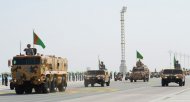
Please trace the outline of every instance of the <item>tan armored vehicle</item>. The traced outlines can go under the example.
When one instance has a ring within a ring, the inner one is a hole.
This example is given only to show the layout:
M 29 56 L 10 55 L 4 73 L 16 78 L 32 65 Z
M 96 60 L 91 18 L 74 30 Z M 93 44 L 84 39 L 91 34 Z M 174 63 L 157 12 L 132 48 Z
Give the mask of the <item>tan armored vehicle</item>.
M 136 64 L 136 67 L 133 67 L 133 68 L 130 75 L 130 81 L 133 82 L 133 81 L 136 82 L 138 80 L 143 80 L 144 82 L 147 81 L 148 83 L 149 79 L 149 70 L 147 66 L 145 65 L 139 60 Z
M 110 84 L 110 76 L 107 70 L 89 70 L 85 73 L 84 82 L 84 86 L 87 87 L 88 87 L 88 86 L 90 83 L 93 88 L 95 83 L 96 85 L 96 83 L 101 85 L 103 88 L 105 83 L 108 87 Z
M 168 86 L 169 83 L 173 82 L 179 84 L 179 86 L 184 86 L 185 84 L 185 75 L 181 69 L 164 69 L 162 72 L 161 79 L 162 77 L 161 84 L 162 82 L 162 86 Z
M 20 55 L 14 56 L 12 60 L 12 64 L 10 64 L 11 62 L 9 61 L 9 65 L 11 66 L 12 79 L 11 83 L 13 90 L 15 87 L 15 90 L 17 94 L 21 94 L 25 93 L 28 94 L 32 93 L 32 89 L 34 88 L 35 92 L 38 93 L 46 93 L 53 92 L 57 91 L 57 89 L 60 91 L 65 91 L 65 90 L 67 86 L 67 74 L 68 64 L 67 59 L 59 57 L 52 56 L 36 55 L 36 50 L 37 49 L 28 47 L 26 51 L 26 55 Z

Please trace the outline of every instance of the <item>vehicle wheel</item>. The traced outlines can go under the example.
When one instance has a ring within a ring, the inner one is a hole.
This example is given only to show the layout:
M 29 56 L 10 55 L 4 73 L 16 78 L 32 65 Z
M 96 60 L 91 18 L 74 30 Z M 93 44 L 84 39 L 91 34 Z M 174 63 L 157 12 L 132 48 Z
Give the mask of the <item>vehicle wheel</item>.
M 56 82 L 56 78 L 53 78 L 52 82 L 51 80 L 51 85 L 50 92 L 56 92 L 56 87 L 57 89 Z
M 165 82 L 162 78 L 162 86 L 164 87 L 165 86 Z
M 149 82 L 149 78 L 147 78 L 147 82 Z
M 146 78 L 144 78 L 143 80 L 145 83 L 146 79 Z
M 15 89 L 13 88 L 15 88 L 13 83 L 11 81 L 10 85 L 10 89 L 13 90 Z
M 95 84 L 91 83 L 91 87 L 94 87 L 94 85 Z
M 16 94 L 23 94 L 24 93 L 24 89 L 22 85 L 19 85 L 15 87 Z
M 137 82 L 137 80 L 134 80 L 134 82 Z
M 130 79 L 130 82 L 133 82 L 133 79 Z
M 88 87 L 88 84 L 85 80 L 84 85 L 86 87 Z
M 164 87 L 165 85 L 166 84 L 162 82 L 162 86 Z
M 66 90 L 67 84 L 65 81 L 65 78 L 63 76 L 62 79 L 61 83 L 58 87 L 59 91 L 62 92 Z
M 170 84 L 168 83 L 164 84 L 167 86 Z
M 110 86 L 110 82 L 109 80 L 106 84 L 106 86 Z
M 183 86 L 185 86 L 185 80 L 183 83 Z
M 181 80 L 179 83 L 179 86 L 182 86 L 183 84 L 183 82 Z
M 44 84 L 42 84 L 42 92 L 45 93 L 49 93 L 50 91 L 51 86 L 51 82 L 50 82 L 49 78 L 46 78 L 46 80 Z
M 101 85 L 101 87 L 104 87 L 104 84 L 106 83 L 102 82 Z
M 115 80 L 116 81 L 117 81 L 116 77 Z

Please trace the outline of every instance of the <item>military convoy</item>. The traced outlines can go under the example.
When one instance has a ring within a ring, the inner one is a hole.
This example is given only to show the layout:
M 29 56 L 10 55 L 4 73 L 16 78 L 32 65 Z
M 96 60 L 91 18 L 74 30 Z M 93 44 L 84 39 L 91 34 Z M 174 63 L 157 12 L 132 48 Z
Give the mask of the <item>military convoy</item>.
M 68 62 L 66 58 L 56 57 L 51 55 L 47 56 L 36 54 L 37 50 L 34 48 L 30 48 L 30 45 L 27 45 L 28 48 L 25 49 L 26 53 L 25 55 L 23 54 L 22 56 L 22 54 L 14 56 L 11 62 L 9 60 L 9 67 L 10 65 L 11 67 L 12 79 L 10 85 L 11 83 L 11 89 L 15 89 L 15 90 L 17 94 L 21 94 L 25 93 L 27 94 L 31 94 L 33 89 L 34 89 L 36 93 L 46 93 L 53 92 L 57 91 L 57 89 L 60 91 L 65 91 L 65 90 L 67 86 L 67 78 Z M 12 61 L 12 64 L 10 64 L 11 63 Z
M 15 89 L 16 94 L 31 94 L 33 89 L 34 89 L 36 93 L 46 93 L 60 91 L 65 91 L 65 90 L 67 86 L 67 78 L 68 62 L 66 58 L 56 57 L 53 55 L 49 55 L 45 56 L 41 54 L 37 54 L 37 49 L 33 48 L 29 48 L 32 46 L 28 45 L 26 46 L 29 47 L 25 49 L 26 54 L 22 54 L 14 56 L 12 60 L 9 60 L 9 65 L 11 68 L 11 72 L 12 80 L 10 80 L 10 89 Z M 96 83 L 101 85 L 102 87 L 106 86 L 110 86 L 110 76 L 102 61 L 100 64 L 99 62 L 99 70 L 89 70 L 85 73 L 84 80 L 84 87 L 88 87 L 89 83 L 93 88 Z M 168 86 L 169 83 L 172 82 L 178 83 L 180 87 L 185 85 L 185 75 L 180 67 L 180 64 L 176 63 L 175 64 L 175 69 L 167 69 L 163 70 L 161 77 L 163 79 L 161 80 L 162 86 Z M 150 74 L 148 67 L 145 65 L 139 60 L 138 62 L 137 60 L 136 66 L 132 69 L 131 73 L 127 73 L 125 77 L 125 80 L 130 80 L 130 82 L 135 82 L 138 80 L 143 80 L 144 82 L 149 81 L 149 72 Z M 122 81 L 123 75 L 119 72 L 114 79 L 115 81 L 119 80 Z
M 136 82 L 138 80 L 143 80 L 145 83 L 147 81 L 148 83 L 149 79 L 149 70 L 147 66 L 145 65 L 139 60 L 138 62 L 137 60 L 136 67 L 133 67 L 133 68 L 130 75 L 130 82 L 134 82 L 132 81 Z

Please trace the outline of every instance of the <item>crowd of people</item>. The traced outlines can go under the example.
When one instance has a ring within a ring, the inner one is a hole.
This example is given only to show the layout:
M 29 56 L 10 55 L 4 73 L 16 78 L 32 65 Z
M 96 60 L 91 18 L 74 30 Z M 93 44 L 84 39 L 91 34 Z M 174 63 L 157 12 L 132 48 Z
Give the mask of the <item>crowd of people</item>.
M 85 72 L 68 72 L 68 78 L 67 76 L 68 80 L 69 81 L 83 81 L 84 80 Z M 115 73 L 111 72 L 109 73 L 110 75 L 110 79 L 114 79 L 112 78 L 115 77 L 117 74 L 117 72 L 113 72 Z

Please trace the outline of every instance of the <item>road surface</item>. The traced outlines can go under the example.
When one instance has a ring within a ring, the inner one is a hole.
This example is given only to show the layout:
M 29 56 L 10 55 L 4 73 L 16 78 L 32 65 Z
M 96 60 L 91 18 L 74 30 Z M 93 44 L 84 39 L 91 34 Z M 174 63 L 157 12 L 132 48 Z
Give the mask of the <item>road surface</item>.
M 0 87 L 0 101 L 3 102 L 118 102 L 116 101 L 125 102 L 190 102 L 190 98 L 188 96 L 190 93 L 190 77 L 186 77 L 186 85 L 183 87 L 179 87 L 179 85 L 174 83 L 168 85 L 170 86 L 166 87 L 161 87 L 160 78 L 153 78 L 148 82 L 139 81 L 131 83 L 132 82 L 126 81 L 120 81 L 114 82 L 116 81 L 111 81 L 111 85 L 108 87 L 100 87 L 100 85 L 95 85 L 95 87 L 89 87 L 85 88 L 83 84 L 83 82 L 70 82 L 69 81 L 67 90 L 64 92 L 60 92 L 45 94 L 38 94 L 32 93 L 34 94 L 29 94 L 17 95 L 14 90 L 9 90 L 8 87 L 3 88 L 1 89 Z

